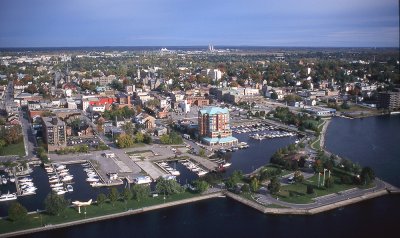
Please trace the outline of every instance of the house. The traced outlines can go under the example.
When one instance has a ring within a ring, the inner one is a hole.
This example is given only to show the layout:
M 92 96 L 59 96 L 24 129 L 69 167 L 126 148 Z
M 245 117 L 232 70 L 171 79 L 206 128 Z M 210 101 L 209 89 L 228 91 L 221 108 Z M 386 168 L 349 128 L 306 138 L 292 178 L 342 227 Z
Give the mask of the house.
M 134 118 L 135 123 L 136 123 L 142 126 L 146 129 L 153 129 L 155 126 L 155 118 L 150 115 L 146 113 L 143 112 L 139 114 Z

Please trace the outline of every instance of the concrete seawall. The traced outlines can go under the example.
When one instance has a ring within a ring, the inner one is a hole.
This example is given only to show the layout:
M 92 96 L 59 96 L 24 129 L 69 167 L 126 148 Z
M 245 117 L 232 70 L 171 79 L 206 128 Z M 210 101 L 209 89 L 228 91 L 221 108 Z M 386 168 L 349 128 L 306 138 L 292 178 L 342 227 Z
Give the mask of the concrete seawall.
M 222 192 L 214 193 L 195 197 L 176 201 L 146 207 L 133 210 L 129 210 L 124 212 L 85 219 L 59 224 L 51 225 L 44 227 L 35 228 L 26 230 L 13 232 L 2 234 L 0 234 L 0 237 L 13 237 L 17 236 L 30 234 L 32 233 L 50 230 L 62 228 L 77 225 L 95 222 L 127 216 L 141 213 L 154 210 L 185 204 L 218 197 L 224 194 Z
M 363 201 L 377 197 L 389 194 L 386 190 L 379 190 L 381 191 L 374 192 L 357 197 L 345 200 L 330 204 L 314 208 L 309 209 L 287 208 L 269 208 L 262 205 L 256 202 L 252 201 L 230 192 L 224 192 L 226 196 L 235 200 L 243 204 L 253 208 L 261 212 L 266 214 L 287 215 L 312 215 L 331 210 Z

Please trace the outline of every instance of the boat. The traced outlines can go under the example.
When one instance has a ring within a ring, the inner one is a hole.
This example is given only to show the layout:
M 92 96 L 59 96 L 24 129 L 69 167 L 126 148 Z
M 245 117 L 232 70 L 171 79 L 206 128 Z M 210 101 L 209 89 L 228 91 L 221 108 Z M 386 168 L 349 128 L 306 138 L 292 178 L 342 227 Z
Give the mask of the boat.
M 163 175 L 162 177 L 166 180 L 176 180 L 176 176 L 172 175 Z
M 56 192 L 57 195 L 61 195 L 66 193 L 68 191 L 62 190 L 60 190 Z
M 22 195 L 31 195 L 36 194 L 35 191 L 30 191 L 22 190 Z
M 89 184 L 93 187 L 96 187 L 103 186 L 103 183 L 97 182 L 92 182 Z
M 67 172 L 62 172 L 64 173 L 60 173 L 59 176 L 66 176 L 70 174 Z
M 10 177 L 10 182 L 14 183 L 15 181 L 15 177 Z
M 228 167 L 232 164 L 227 162 L 223 164 L 222 163 L 222 167 Z
M 64 165 L 59 165 L 59 167 L 58 165 L 56 169 L 58 170 L 62 170 L 66 168 L 66 166 Z
M 152 179 L 148 176 L 141 176 L 134 178 L 134 180 L 133 180 L 135 184 L 144 184 L 151 183 L 152 181 Z
M 6 178 L 2 178 L 2 182 L 3 184 L 7 184 L 7 182 L 8 182 Z
M 61 179 L 63 182 L 70 181 L 74 178 L 72 177 L 74 176 L 68 175 L 66 176 Z
M 50 178 L 49 183 L 55 183 L 59 182 L 59 179 L 57 178 L 53 179 L 51 179 Z
M 28 177 L 23 177 L 25 178 L 21 178 L 20 177 L 19 182 L 23 183 L 24 182 L 31 182 L 32 180 L 32 178 Z
M 169 171 L 170 174 L 175 176 L 179 176 L 180 174 L 181 173 L 177 170 L 173 170 Z
M 73 186 L 71 185 L 67 185 L 67 191 L 69 192 L 73 192 Z
M 58 179 L 58 176 L 57 175 L 53 175 L 49 177 L 49 180 L 56 179 Z
M 16 200 L 17 199 L 17 195 L 14 193 L 11 194 L 9 193 L 5 194 L 2 194 L 0 197 L 0 203 L 1 201 L 5 201 Z
M 56 187 L 52 188 L 53 191 L 57 192 L 64 189 L 63 187 Z
M 98 178 L 94 177 L 90 177 L 85 180 L 88 182 L 97 182 L 100 180 Z
M 197 172 L 198 176 L 202 176 L 208 173 L 208 172 L 204 170 L 199 170 L 201 171 Z
M 53 188 L 55 187 L 58 187 L 63 186 L 63 183 L 56 183 L 49 186 Z

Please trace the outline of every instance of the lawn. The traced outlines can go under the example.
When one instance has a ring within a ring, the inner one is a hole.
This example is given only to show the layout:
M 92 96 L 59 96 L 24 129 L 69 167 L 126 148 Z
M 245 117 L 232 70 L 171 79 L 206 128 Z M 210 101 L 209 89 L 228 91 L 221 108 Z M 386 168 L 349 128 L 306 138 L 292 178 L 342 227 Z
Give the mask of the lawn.
M 26 219 L 22 221 L 12 222 L 5 219 L 0 219 L 0 234 L 14 231 L 40 227 L 46 224 L 57 224 L 74 221 L 95 217 L 117 213 L 126 211 L 130 209 L 132 210 L 145 207 L 194 197 L 198 195 L 188 192 L 164 197 L 163 195 L 159 195 L 158 197 L 148 198 L 139 202 L 134 200 L 130 200 L 127 202 L 119 201 L 114 204 L 114 206 L 110 203 L 106 203 L 101 207 L 97 205 L 92 205 L 85 208 L 81 208 L 81 214 L 78 213 L 77 208 L 73 207 L 68 208 L 59 216 L 54 216 L 48 215 L 44 212 L 40 214 L 29 214 Z
M 21 142 L 16 144 L 12 144 L 8 145 L 7 146 L 0 149 L 0 156 L 9 155 L 25 156 L 25 152 L 24 143 L 23 141 Z
M 320 137 L 317 137 L 315 141 L 311 143 L 311 148 L 318 151 L 319 150 L 321 149 L 320 144 Z
M 333 187 L 328 189 L 324 187 L 320 186 L 320 187 L 317 186 L 318 182 L 318 175 L 314 175 L 314 176 L 305 181 L 301 183 L 290 184 L 286 186 L 282 186 L 279 194 L 274 197 L 279 197 L 279 199 L 286 202 L 293 203 L 301 204 L 310 203 L 314 200 L 311 199 L 318 197 L 330 194 L 357 187 L 356 185 L 342 184 L 340 183 L 340 179 L 336 175 L 332 175 L 335 182 Z M 307 194 L 306 192 L 308 183 L 312 185 L 314 189 L 314 194 Z M 321 176 L 320 181 L 322 182 L 324 176 Z
M 293 171 L 287 170 L 286 170 L 280 166 L 273 164 L 269 164 L 265 166 L 264 166 L 262 170 L 263 171 L 267 170 L 268 171 L 275 171 L 280 168 L 281 169 L 281 173 L 280 176 L 284 176 L 289 174 L 292 173 L 293 173 Z

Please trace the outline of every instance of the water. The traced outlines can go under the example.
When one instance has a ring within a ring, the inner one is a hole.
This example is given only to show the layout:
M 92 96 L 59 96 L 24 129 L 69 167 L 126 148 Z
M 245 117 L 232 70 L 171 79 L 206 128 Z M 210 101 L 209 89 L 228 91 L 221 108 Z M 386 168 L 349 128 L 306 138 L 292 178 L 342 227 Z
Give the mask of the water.
M 387 196 L 371 200 L 349 207 L 311 216 L 265 215 L 232 200 L 220 198 L 158 210 L 136 215 L 60 229 L 27 235 L 26 237 L 36 238 L 55 237 L 61 238 L 66 237 L 125 237 L 129 236 L 136 237 L 220 237 L 348 237 L 380 237 L 384 234 L 392 234 L 397 231 L 398 221 L 400 217 L 400 206 L 390 206 L 399 201 L 399 196 Z
M 266 215 L 229 199 L 213 199 L 196 203 L 183 205 L 131 216 L 33 234 L 25 237 L 126 237 L 128 233 L 135 237 L 268 237 L 342 237 L 380 237 L 384 234 L 396 234 L 400 215 L 400 195 L 392 195 L 377 198 L 312 216 Z M 326 146 L 332 152 L 373 168 L 378 176 L 393 184 L 399 185 L 399 178 L 396 172 L 400 170 L 399 137 L 400 117 L 386 116 L 359 120 L 348 120 L 340 118 L 334 118 L 328 128 Z M 248 140 L 245 134 L 237 135 L 240 141 L 247 141 L 251 147 L 246 150 L 240 150 L 228 156 L 233 165 L 227 172 L 239 169 L 246 173 L 268 162 L 271 155 L 278 148 L 293 142 L 295 138 L 283 138 L 272 140 L 256 141 Z M 190 171 L 185 171 L 177 164 L 177 169 L 184 171 L 182 177 L 194 178 Z
M 400 168 L 400 115 L 392 116 L 382 116 L 351 120 L 342 118 L 333 118 L 328 128 L 326 138 L 326 148 L 333 153 L 359 163 L 363 166 L 370 166 L 374 170 L 376 175 L 386 181 L 396 186 L 400 186 L 400 173 L 398 172 Z

